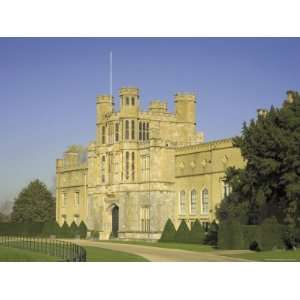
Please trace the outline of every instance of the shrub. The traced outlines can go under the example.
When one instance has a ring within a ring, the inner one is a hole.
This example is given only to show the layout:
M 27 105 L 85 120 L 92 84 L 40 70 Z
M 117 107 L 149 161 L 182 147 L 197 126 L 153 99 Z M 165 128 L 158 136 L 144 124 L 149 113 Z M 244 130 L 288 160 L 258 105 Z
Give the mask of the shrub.
M 175 241 L 181 243 L 189 243 L 190 235 L 190 231 L 185 221 L 186 220 L 182 220 L 179 226 L 175 236 Z
M 71 224 L 70 229 L 70 236 L 74 238 L 78 235 L 79 235 L 79 229 L 76 223 L 75 222 L 74 220 Z
M 70 238 L 72 236 L 70 228 L 66 221 L 65 221 L 60 229 L 59 236 L 59 237 L 64 238 Z
M 87 227 L 83 221 L 81 221 L 79 226 L 78 230 L 80 237 L 80 238 L 85 239 L 87 235 L 87 231 L 88 231 Z
M 189 234 L 189 242 L 192 243 L 202 244 L 204 241 L 205 236 L 205 232 L 203 227 L 199 221 L 197 219 L 193 225 L 192 224 L 191 230 Z
M 170 218 L 168 219 L 165 225 L 161 236 L 159 240 L 159 242 L 175 242 L 175 240 L 176 230 L 174 225 Z
M 238 221 L 234 220 L 230 220 L 222 222 L 221 221 L 218 233 L 218 247 L 222 249 L 243 249 L 243 240 L 242 227 L 240 223 Z
M 206 244 L 216 246 L 218 243 L 218 233 L 219 227 L 215 220 L 209 225 L 209 226 L 207 234 L 205 237 L 204 242 Z
M 279 224 L 276 218 L 272 216 L 272 218 L 265 219 L 265 220 L 261 225 L 260 230 L 261 228 L 261 250 L 271 250 L 274 248 L 284 248 L 284 242 L 283 238 L 284 230 L 284 226 Z
M 261 241 L 260 232 L 260 226 L 258 225 L 242 225 L 243 239 L 244 245 L 244 249 L 248 249 L 258 251 L 260 248 Z

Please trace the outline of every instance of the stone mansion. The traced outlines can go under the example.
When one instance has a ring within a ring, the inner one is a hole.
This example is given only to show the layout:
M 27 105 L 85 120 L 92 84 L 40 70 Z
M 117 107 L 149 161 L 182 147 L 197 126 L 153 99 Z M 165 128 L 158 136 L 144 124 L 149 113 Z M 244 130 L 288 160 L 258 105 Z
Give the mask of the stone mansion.
M 197 219 L 206 224 L 214 220 L 216 206 L 228 192 L 228 187 L 224 182 L 225 169 L 229 166 L 243 167 L 244 163 L 239 150 L 233 147 L 230 139 L 219 140 L 205 143 L 202 133 L 196 131 L 196 96 L 190 93 L 177 93 L 174 98 L 175 104 L 175 113 L 168 112 L 167 103 L 159 100 L 152 101 L 147 111 L 140 111 L 139 88 L 125 87 L 120 89 L 120 110 L 115 110 L 113 96 L 96 96 L 96 139 L 87 146 L 87 157 L 82 160 L 82 153 L 74 147 L 67 150 L 62 159 L 56 159 L 56 218 L 59 224 L 84 221 L 90 230 L 99 231 L 101 240 L 116 237 L 123 239 L 158 239 L 168 218 L 177 226 L 183 218 L 190 224 Z

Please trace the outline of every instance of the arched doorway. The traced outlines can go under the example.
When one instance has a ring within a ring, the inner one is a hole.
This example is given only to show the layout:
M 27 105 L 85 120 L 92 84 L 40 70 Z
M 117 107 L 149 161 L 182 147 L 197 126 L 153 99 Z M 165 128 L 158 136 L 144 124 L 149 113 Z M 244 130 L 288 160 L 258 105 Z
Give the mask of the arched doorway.
M 116 238 L 118 237 L 119 225 L 119 208 L 116 204 L 112 209 L 112 232 L 111 237 Z

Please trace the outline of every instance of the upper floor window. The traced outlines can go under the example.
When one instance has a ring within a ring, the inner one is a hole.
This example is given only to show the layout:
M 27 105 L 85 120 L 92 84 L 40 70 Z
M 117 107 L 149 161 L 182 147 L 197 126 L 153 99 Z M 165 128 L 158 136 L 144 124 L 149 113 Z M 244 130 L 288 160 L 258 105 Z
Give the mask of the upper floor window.
M 143 141 L 146 140 L 146 125 L 144 121 L 143 124 Z
M 142 140 L 142 122 L 139 122 L 139 140 Z
M 115 141 L 118 142 L 119 142 L 119 123 L 116 123 L 115 126 Z
M 126 105 L 129 105 L 129 97 L 126 97 Z
M 131 162 L 132 172 L 132 179 L 134 182 L 135 178 L 135 154 L 136 153 L 132 152 Z
M 133 97 L 132 96 L 131 101 L 132 106 L 136 105 L 135 104 L 135 98 Z
M 125 176 L 126 180 L 129 180 L 129 153 L 130 152 L 126 151 L 125 158 Z
M 105 167 L 106 159 L 104 155 L 103 154 L 101 161 L 101 182 L 104 183 L 105 183 Z
M 185 191 L 181 191 L 180 194 L 180 200 L 179 198 L 180 203 L 179 204 L 180 214 L 184 214 L 186 213 L 185 198 Z
M 196 214 L 196 191 L 194 188 L 191 192 L 190 206 L 190 210 L 191 214 Z
M 125 139 L 128 140 L 129 138 L 129 120 L 126 120 L 125 123 Z
M 135 138 L 135 122 L 133 119 L 131 122 L 131 139 L 134 140 Z
M 206 187 L 204 190 L 203 188 L 202 195 L 202 213 L 204 214 L 208 214 L 209 212 L 209 197 L 208 190 Z
M 105 126 L 102 126 L 102 144 L 105 144 L 106 142 L 106 130 Z
M 146 126 L 146 140 L 149 140 L 149 124 L 147 121 Z

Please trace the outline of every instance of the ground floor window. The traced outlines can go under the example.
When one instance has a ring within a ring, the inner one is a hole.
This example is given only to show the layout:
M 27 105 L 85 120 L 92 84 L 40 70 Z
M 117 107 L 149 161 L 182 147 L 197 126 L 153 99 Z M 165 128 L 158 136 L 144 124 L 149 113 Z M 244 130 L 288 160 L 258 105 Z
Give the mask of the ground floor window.
M 150 230 L 150 208 L 148 207 L 142 207 L 140 211 L 141 230 L 143 232 L 149 232 Z

